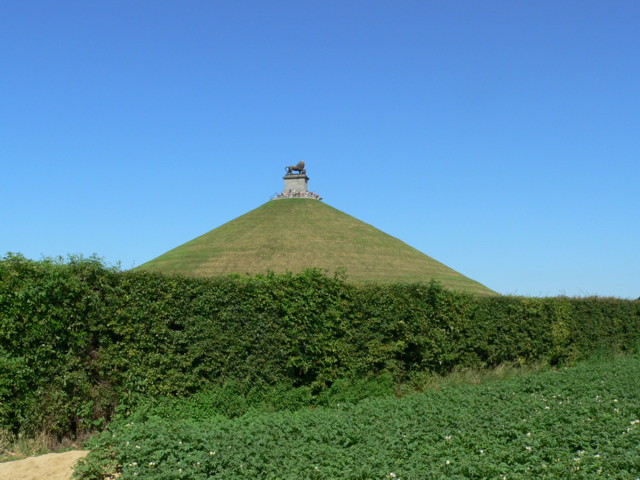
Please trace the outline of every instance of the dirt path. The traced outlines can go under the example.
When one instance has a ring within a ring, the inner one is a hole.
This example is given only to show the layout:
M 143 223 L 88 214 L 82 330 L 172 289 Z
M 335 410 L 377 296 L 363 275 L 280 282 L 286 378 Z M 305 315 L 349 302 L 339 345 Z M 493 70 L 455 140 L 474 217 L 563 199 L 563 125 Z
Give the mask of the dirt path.
M 70 480 L 73 466 L 75 465 L 79 458 L 86 456 L 89 451 L 83 451 L 78 450 L 62 453 L 53 453 L 4 463 L 0 463 L 0 480 Z

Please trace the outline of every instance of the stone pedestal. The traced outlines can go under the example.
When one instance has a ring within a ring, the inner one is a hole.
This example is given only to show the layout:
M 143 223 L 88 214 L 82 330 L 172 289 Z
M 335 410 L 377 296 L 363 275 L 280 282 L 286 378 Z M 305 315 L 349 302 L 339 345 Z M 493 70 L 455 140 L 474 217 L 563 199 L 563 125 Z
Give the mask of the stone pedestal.
M 275 194 L 272 198 L 272 200 L 299 198 L 322 200 L 322 198 L 317 194 L 308 190 L 308 185 L 309 177 L 307 177 L 306 173 L 288 173 L 283 177 L 284 181 L 284 188 L 281 194 Z
M 288 174 L 283 177 L 284 181 L 284 188 L 282 194 L 286 196 L 293 195 L 306 195 L 308 191 L 308 187 L 307 186 L 309 179 L 306 174 Z

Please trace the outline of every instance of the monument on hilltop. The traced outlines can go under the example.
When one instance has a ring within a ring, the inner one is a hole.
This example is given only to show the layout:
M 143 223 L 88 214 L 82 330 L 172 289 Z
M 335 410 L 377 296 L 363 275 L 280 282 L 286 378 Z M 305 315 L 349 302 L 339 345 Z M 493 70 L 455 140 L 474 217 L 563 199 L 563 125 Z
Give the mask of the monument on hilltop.
M 300 273 L 311 267 L 328 273 L 346 272 L 348 280 L 355 283 L 409 283 L 438 281 L 447 288 L 483 295 L 496 295 L 492 290 L 443 264 L 396 238 L 376 228 L 326 204 L 318 195 L 308 190 L 308 179 L 305 163 L 301 162 L 285 167 L 284 188 L 281 193 L 276 193 L 270 201 L 141 265 L 137 269 L 172 275 L 188 275 L 200 277 L 216 277 L 222 275 L 264 274 L 269 272 L 284 273 Z
M 285 168 L 286 173 L 284 177 L 284 188 L 281 194 L 277 194 L 272 198 L 275 200 L 286 198 L 307 198 L 321 200 L 319 195 L 308 190 L 308 185 L 309 177 L 306 175 L 305 162 L 300 160 L 297 165 L 287 166 Z

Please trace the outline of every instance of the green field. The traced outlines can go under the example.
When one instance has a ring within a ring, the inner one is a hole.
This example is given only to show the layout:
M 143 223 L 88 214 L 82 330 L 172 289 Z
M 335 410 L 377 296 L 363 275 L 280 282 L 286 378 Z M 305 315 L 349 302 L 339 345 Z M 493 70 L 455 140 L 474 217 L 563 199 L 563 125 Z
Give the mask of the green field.
M 235 419 L 224 418 L 213 409 L 209 420 L 202 419 L 202 407 L 193 419 L 193 405 L 186 401 L 183 410 L 177 404 L 170 414 L 155 416 L 142 412 L 116 421 L 95 441 L 87 463 L 79 469 L 79 479 L 101 479 L 101 474 L 119 472 L 122 480 L 139 478 L 150 479 L 317 479 L 591 479 L 595 478 L 636 479 L 640 474 L 640 360 L 637 356 L 609 360 L 477 385 L 448 386 L 401 398 L 393 397 L 366 399 L 356 403 L 334 403 L 328 406 L 270 413 L 255 411 Z
M 197 276 L 214 276 L 231 273 L 264 273 L 270 270 L 276 272 L 299 272 L 307 268 L 319 268 L 332 273 L 344 269 L 350 282 L 427 282 L 435 279 L 450 288 L 486 295 L 496 294 L 486 287 L 439 262 L 401 241 L 351 216 L 317 200 L 305 199 L 284 199 L 269 202 L 142 265 L 138 269 L 173 274 L 178 273 Z

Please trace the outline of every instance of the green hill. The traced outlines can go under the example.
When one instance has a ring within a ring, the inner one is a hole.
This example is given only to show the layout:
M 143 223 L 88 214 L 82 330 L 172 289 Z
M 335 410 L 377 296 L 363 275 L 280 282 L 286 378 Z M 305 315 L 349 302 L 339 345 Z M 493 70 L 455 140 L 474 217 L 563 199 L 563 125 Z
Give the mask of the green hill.
M 263 273 L 270 270 L 277 272 L 289 271 L 296 272 L 312 267 L 326 269 L 331 273 L 342 267 L 346 269 L 348 280 L 358 282 L 427 282 L 434 279 L 451 288 L 481 294 L 495 293 L 479 283 L 470 279 L 397 239 L 345 213 L 317 200 L 309 199 L 282 199 L 267 203 L 136 268 L 172 274 L 177 273 L 198 276 L 213 276 L 232 273 Z

